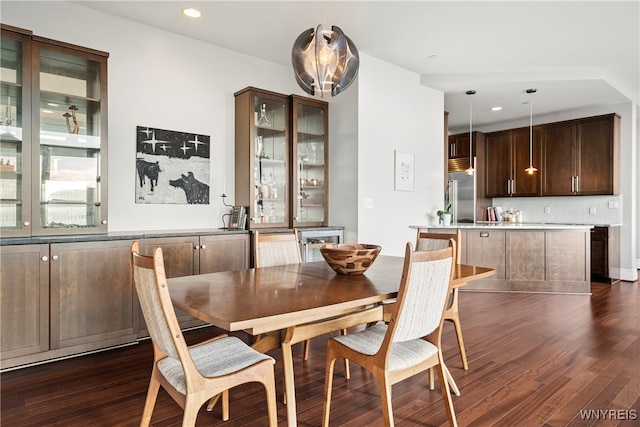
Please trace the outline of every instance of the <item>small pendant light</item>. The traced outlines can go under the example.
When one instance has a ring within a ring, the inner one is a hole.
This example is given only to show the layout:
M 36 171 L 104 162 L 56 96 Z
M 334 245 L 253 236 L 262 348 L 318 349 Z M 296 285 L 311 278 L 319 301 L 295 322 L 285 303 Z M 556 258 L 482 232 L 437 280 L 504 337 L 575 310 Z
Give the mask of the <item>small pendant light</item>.
M 530 132 L 529 155 L 529 167 L 524 170 L 531 175 L 535 173 L 538 169 L 533 166 L 533 135 L 532 112 L 532 103 L 533 93 L 537 93 L 537 89 L 527 89 L 526 92 L 530 95 L 530 99 L 529 103 L 530 107 Z
M 473 157 L 472 143 L 473 139 L 472 130 L 472 101 L 470 97 L 469 108 L 469 118 L 470 116 L 469 123 L 469 167 L 465 170 L 466 174 L 470 176 L 474 174 L 475 172 Z M 465 93 L 470 96 L 475 94 L 477 92 L 474 90 L 469 90 Z

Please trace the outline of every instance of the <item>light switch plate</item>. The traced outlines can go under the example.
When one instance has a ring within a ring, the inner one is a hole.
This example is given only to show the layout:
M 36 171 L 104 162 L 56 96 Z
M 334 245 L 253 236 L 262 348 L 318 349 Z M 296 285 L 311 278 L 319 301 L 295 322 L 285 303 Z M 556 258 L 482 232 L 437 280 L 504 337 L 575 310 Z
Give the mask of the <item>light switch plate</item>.
M 608 202 L 608 208 L 611 209 L 618 209 L 618 201 L 616 200 L 611 200 L 609 201 Z
M 372 209 L 373 207 L 373 199 L 369 198 L 365 198 L 363 201 L 364 203 L 364 207 L 368 209 Z
M 589 214 L 592 215 L 596 215 L 596 208 L 595 206 L 591 206 L 589 209 Z

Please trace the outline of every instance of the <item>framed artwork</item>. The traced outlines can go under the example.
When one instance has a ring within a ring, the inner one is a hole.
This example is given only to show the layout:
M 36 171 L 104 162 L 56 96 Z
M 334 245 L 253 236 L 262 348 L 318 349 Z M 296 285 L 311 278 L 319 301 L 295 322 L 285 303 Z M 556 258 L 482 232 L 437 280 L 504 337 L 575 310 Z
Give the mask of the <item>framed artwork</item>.
M 394 189 L 397 191 L 414 191 L 414 154 L 396 151 L 394 151 L 395 169 Z
M 135 202 L 141 204 L 209 204 L 210 194 L 210 136 L 178 131 L 173 131 L 141 126 L 136 126 L 136 151 Z

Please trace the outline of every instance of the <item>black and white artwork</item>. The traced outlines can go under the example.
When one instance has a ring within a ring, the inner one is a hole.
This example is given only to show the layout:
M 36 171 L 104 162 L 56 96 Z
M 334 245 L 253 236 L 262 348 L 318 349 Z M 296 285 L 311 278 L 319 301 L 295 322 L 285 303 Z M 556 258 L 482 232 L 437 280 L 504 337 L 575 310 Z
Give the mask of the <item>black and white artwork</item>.
M 136 171 L 136 203 L 145 204 L 209 204 L 210 192 L 210 136 L 177 131 L 166 130 L 149 127 L 137 126 Z

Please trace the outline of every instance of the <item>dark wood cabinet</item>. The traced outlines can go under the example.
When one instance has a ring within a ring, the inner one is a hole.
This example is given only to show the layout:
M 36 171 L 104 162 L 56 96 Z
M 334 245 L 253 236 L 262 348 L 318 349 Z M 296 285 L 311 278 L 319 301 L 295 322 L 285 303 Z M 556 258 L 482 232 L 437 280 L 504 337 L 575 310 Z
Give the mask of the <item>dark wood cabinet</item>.
M 460 133 L 462 134 L 449 135 L 448 142 L 448 159 L 462 158 L 466 158 L 470 157 L 470 150 L 472 156 L 475 155 L 475 150 L 474 141 L 472 141 L 470 147 L 469 133 Z
M 49 342 L 49 244 L 35 244 L 30 245 L 4 246 L 0 247 L 0 263 L 2 267 L 0 271 L 0 319 L 2 326 L 0 330 L 0 354 L 5 368 L 4 360 L 27 356 L 48 350 Z
M 486 198 L 497 197 L 522 196 L 540 196 L 541 186 L 540 170 L 532 175 L 524 171 L 530 164 L 530 131 L 528 127 L 494 132 L 485 134 L 485 194 Z M 533 165 L 540 169 L 540 148 L 541 132 L 538 126 L 533 128 L 533 148 L 532 153 Z
M 619 193 L 619 148 L 620 117 L 616 114 L 611 114 L 543 125 L 543 185 L 542 196 L 569 195 L 613 195 Z

